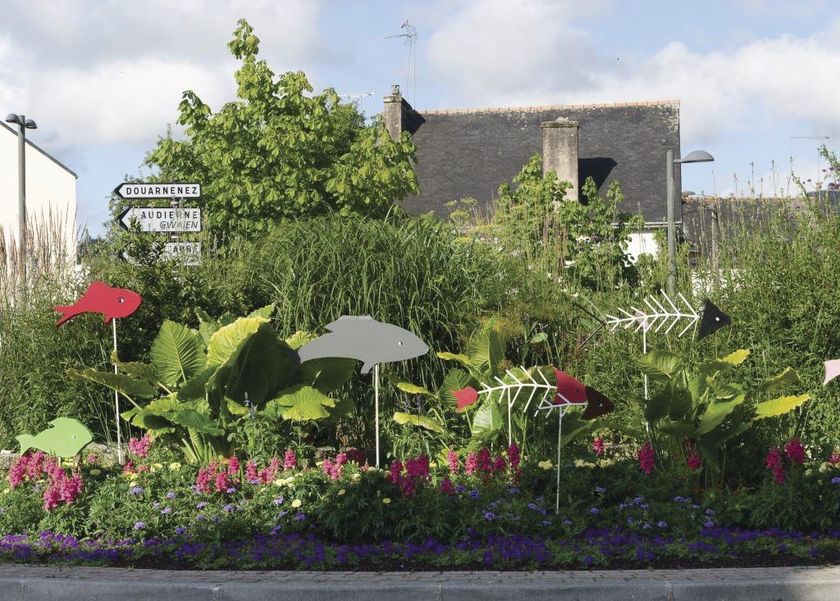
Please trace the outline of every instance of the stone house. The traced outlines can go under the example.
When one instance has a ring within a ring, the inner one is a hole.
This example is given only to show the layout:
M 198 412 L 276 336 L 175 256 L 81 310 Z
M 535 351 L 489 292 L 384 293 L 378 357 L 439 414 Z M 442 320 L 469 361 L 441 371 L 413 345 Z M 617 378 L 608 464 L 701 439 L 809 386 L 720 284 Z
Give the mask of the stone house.
M 672 149 L 680 157 L 679 101 L 672 100 L 607 104 L 541 106 L 421 111 L 414 109 L 401 95 L 397 85 L 385 98 L 383 118 L 392 137 L 409 130 L 417 147 L 416 172 L 420 189 L 419 195 L 404 199 L 403 206 L 411 213 L 431 212 L 447 215 L 446 202 L 473 197 L 485 208 L 491 206 L 499 185 L 512 179 L 533 154 L 543 154 L 543 171 L 555 171 L 560 179 L 572 183 L 568 198 L 577 200 L 580 187 L 591 176 L 602 193 L 616 180 L 625 196 L 620 211 L 643 215 L 645 229 L 635 234 L 628 251 L 631 256 L 656 251 L 652 232 L 666 226 L 666 151 Z M 680 198 L 681 183 L 679 169 L 675 169 L 675 198 Z M 681 206 L 676 206 L 676 220 L 681 222 Z

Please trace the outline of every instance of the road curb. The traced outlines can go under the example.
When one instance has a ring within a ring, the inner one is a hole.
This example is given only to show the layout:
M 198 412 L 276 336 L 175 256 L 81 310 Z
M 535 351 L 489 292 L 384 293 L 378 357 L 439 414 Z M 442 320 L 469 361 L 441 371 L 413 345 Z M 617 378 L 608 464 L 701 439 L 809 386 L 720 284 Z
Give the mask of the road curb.
M 370 572 L 291 572 L 175 571 L 114 568 L 80 568 L 13 565 L 0 567 L 0 599 L 11 601 L 65 600 L 70 601 L 140 600 L 237 601 L 341 599 L 345 601 L 389 599 L 454 601 L 527 599 L 533 601 L 564 599 L 579 601 L 804 601 L 835 601 L 840 598 L 840 567 L 698 569 L 694 570 L 636 570 L 557 572 L 425 572 L 418 573 Z

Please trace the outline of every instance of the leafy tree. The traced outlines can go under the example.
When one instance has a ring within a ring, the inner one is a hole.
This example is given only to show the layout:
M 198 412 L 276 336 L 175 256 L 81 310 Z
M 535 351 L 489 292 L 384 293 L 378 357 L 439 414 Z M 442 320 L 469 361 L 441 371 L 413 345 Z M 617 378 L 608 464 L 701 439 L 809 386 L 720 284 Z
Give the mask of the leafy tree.
M 287 72 L 277 77 L 264 60 L 258 60 L 259 41 L 248 22 L 241 19 L 228 48 L 242 64 L 235 74 L 238 100 L 226 104 L 215 114 L 193 91 L 184 91 L 177 122 L 186 128 L 186 139 L 175 140 L 169 132 L 146 157 L 145 164 L 158 170 L 161 180 L 201 182 L 205 222 L 212 233 L 224 237 L 235 235 L 253 236 L 270 228 L 273 222 L 327 213 L 385 215 L 395 201 L 418 189 L 413 169 L 414 147 L 407 132 L 394 143 L 379 119 L 368 127 L 354 105 L 341 104 L 335 90 L 327 88 L 322 94 L 312 94 L 313 89 L 303 72 Z
M 617 183 L 613 182 L 604 197 L 600 196 L 593 179 L 588 177 L 581 189 L 581 202 L 569 202 L 564 198 L 570 183 L 558 180 L 554 171 L 543 175 L 541 157 L 535 154 L 512 181 L 518 185 L 514 190 L 508 182 L 501 185 L 498 192 L 498 203 L 492 226 L 493 233 L 508 251 L 522 256 L 532 265 L 559 279 L 592 289 L 609 289 L 623 282 L 636 283 L 638 274 L 624 251 L 633 228 L 640 226 L 640 217 L 618 212 L 617 207 L 624 198 Z

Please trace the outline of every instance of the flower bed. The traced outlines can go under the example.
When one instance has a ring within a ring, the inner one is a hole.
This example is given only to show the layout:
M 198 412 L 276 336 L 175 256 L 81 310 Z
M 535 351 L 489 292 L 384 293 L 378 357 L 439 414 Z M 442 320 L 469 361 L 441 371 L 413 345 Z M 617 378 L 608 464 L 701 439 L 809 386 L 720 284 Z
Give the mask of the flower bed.
M 659 474 L 644 451 L 637 460 L 612 460 L 595 451 L 594 462 L 568 466 L 562 471 L 559 510 L 555 510 L 555 465 L 522 457 L 515 445 L 498 454 L 486 449 L 460 453 L 452 451 L 435 461 L 423 455 L 391 461 L 386 469 L 371 468 L 357 451 L 349 450 L 303 466 L 294 450 L 262 463 L 233 457 L 200 465 L 180 464 L 168 449 L 154 449 L 149 438 L 131 443 L 132 459 L 124 466 L 102 467 L 94 455 L 63 464 L 39 452 L 24 455 L 11 466 L 0 504 L 0 560 L 13 561 L 184 568 L 301 569 L 527 569 L 649 566 L 774 565 L 836 562 L 840 557 L 840 468 L 834 456 L 823 462 L 809 458 L 797 440 L 767 453 L 765 482 L 755 490 L 701 490 L 694 472 Z

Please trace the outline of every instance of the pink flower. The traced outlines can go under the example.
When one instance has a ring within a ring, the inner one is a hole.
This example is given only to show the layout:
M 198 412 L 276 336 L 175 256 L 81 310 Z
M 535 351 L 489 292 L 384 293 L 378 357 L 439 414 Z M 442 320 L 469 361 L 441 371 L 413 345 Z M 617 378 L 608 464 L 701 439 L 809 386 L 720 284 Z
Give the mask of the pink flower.
M 294 470 L 297 466 L 297 459 L 295 451 L 291 449 L 285 450 L 283 466 L 284 470 Z
M 396 459 L 389 465 L 389 474 L 388 479 L 391 483 L 396 484 L 400 482 L 403 465 L 401 461 Z
M 8 477 L 11 489 L 15 488 L 24 482 L 28 475 L 28 455 L 23 455 L 13 462 L 8 474 Z
M 330 477 L 331 480 L 336 481 L 340 479 L 343 471 L 343 462 L 342 462 L 339 454 L 334 461 L 327 459 L 323 460 L 322 469 L 325 474 Z M 346 455 L 343 459 L 346 460 Z
M 240 468 L 240 461 L 235 455 L 230 457 L 228 465 L 228 473 L 231 477 L 237 475 Z
M 457 452 L 453 450 L 450 450 L 447 455 L 447 457 L 450 473 L 458 473 L 459 469 L 459 460 Z
M 257 465 L 253 460 L 249 460 L 246 464 L 246 472 L 245 476 L 247 481 L 252 484 L 256 484 L 260 482 L 259 472 Z
M 123 466 L 122 471 L 124 473 L 133 473 L 135 470 L 135 466 L 132 460 L 128 459 L 126 462 Z
M 520 451 L 518 446 L 513 442 L 508 448 L 508 460 L 511 468 L 515 470 L 519 467 L 521 460 Z
M 59 489 L 54 485 L 50 485 L 45 490 L 43 496 L 44 504 L 44 508 L 46 511 L 50 511 L 58 506 L 61 497 Z
M 86 458 L 86 462 L 91 465 L 93 465 L 97 464 L 99 460 L 98 456 L 94 453 L 89 453 Z
M 840 461 L 840 454 L 838 453 L 833 453 L 828 460 L 829 463 L 833 465 L 837 465 Z
M 209 466 L 202 467 L 197 474 L 195 485 L 196 490 L 204 494 L 209 494 L 211 491 L 211 482 L 214 480 L 215 466 L 216 465 L 212 464 Z
M 455 489 L 453 484 L 449 477 L 445 477 L 440 483 L 439 488 L 440 492 L 447 495 L 455 495 Z
M 147 458 L 151 447 L 152 441 L 151 433 L 147 432 L 141 439 L 133 438 L 129 439 L 128 446 L 129 452 L 139 458 Z
M 687 465 L 690 470 L 693 471 L 699 470 L 702 466 L 702 459 L 697 451 L 695 450 L 688 456 L 687 461 Z
M 483 472 L 489 472 L 491 468 L 491 455 L 489 450 L 485 447 L 479 451 L 477 461 L 477 465 L 478 471 Z
M 507 463 L 504 457 L 500 455 L 493 461 L 492 468 L 492 472 L 501 472 L 506 471 Z
M 765 459 L 765 464 L 768 469 L 773 469 L 778 466 L 782 466 L 783 460 L 782 451 L 777 447 L 772 447 L 768 452 Z
M 476 472 L 478 465 L 478 459 L 476 453 L 470 452 L 472 453 L 468 453 L 465 463 L 465 472 L 467 475 L 471 475 Z
M 596 456 L 601 457 L 605 454 L 605 446 L 603 438 L 597 436 L 593 441 L 593 450 Z
M 276 475 L 280 468 L 280 461 L 277 457 L 273 457 L 270 461 L 267 467 L 260 471 L 259 476 L 260 481 L 265 484 L 273 481 Z
M 655 453 L 649 441 L 646 441 L 642 448 L 638 451 L 638 458 L 640 470 L 644 472 L 647 475 L 651 475 L 650 474 L 654 468 Z
M 219 471 L 215 476 L 215 486 L 216 492 L 225 492 L 231 487 L 231 483 L 229 479 L 229 472 L 223 471 Z
M 805 449 L 798 438 L 794 438 L 787 442 L 784 448 L 787 456 L 791 461 L 800 465 L 804 463 L 805 459 Z
M 406 469 L 407 477 L 413 479 L 424 479 L 429 476 L 430 467 L 429 458 L 423 454 L 415 458 L 407 460 L 405 465 Z

